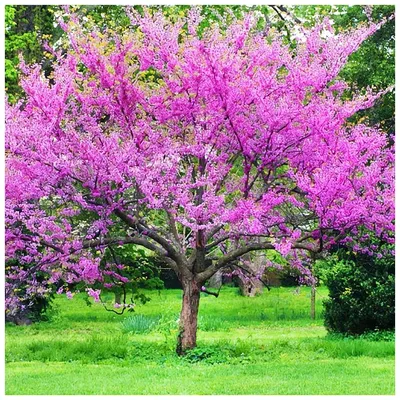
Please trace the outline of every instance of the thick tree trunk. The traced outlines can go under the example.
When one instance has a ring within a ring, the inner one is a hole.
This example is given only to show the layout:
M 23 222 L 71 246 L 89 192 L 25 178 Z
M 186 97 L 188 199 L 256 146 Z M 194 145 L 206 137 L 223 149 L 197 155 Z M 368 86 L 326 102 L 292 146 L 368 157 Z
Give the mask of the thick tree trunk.
M 198 314 L 200 295 L 200 287 L 194 280 L 182 281 L 183 289 L 183 297 L 182 308 L 180 316 L 180 323 L 177 347 L 176 351 L 179 355 L 183 355 L 188 350 L 193 349 L 196 345 Z
M 315 320 L 316 316 L 315 301 L 316 297 L 316 293 L 315 284 L 312 284 L 311 289 L 311 308 L 310 313 L 311 319 Z

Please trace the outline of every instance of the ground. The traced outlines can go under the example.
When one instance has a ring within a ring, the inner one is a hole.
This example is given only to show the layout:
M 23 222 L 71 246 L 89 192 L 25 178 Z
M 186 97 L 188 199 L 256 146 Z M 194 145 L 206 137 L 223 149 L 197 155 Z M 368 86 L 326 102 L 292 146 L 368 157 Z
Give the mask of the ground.
M 319 288 L 317 295 L 317 320 L 313 321 L 309 318 L 310 293 L 308 288 L 301 288 L 299 293 L 293 288 L 274 288 L 253 299 L 240 297 L 236 288 L 224 287 L 219 298 L 202 294 L 198 340 L 199 347 L 182 359 L 174 354 L 181 297 L 180 290 L 147 291 L 152 300 L 144 305 L 138 305 L 135 312 L 121 316 L 105 311 L 99 303 L 88 308 L 81 294 L 70 300 L 57 295 L 56 310 L 49 321 L 22 327 L 6 325 L 6 394 L 21 395 L 102 395 L 121 394 L 125 395 L 154 394 L 266 394 L 285 395 L 289 394 L 382 395 L 394 394 L 394 342 L 372 341 L 364 339 L 347 339 L 327 335 L 322 318 L 322 300 L 327 294 L 326 288 Z

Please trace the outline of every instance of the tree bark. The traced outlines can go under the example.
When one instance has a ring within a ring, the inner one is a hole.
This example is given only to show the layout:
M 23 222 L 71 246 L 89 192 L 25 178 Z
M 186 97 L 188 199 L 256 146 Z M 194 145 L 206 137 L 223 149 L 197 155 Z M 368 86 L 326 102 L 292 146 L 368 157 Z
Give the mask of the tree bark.
M 219 270 L 210 278 L 208 286 L 212 288 L 217 288 L 219 289 L 222 285 L 222 280 L 223 274 L 222 270 Z
M 193 349 L 196 345 L 198 314 L 200 295 L 200 288 L 198 283 L 193 279 L 189 280 L 185 280 L 182 282 L 183 288 L 183 295 L 182 308 L 180 317 L 178 341 L 176 350 L 178 355 L 184 355 L 188 350 Z
M 312 320 L 315 320 L 316 316 L 315 301 L 316 297 L 316 293 L 315 284 L 312 284 L 311 289 L 311 306 L 310 315 Z
M 241 293 L 241 295 L 248 297 L 253 297 L 257 295 L 262 293 L 263 285 L 259 280 L 255 278 L 249 277 L 241 278 L 243 277 L 238 277 L 239 281 L 239 285 Z
M 115 303 L 121 304 L 121 292 L 117 292 L 119 291 L 115 292 Z
M 242 257 L 247 261 L 246 268 L 249 273 L 248 275 L 238 276 L 239 281 L 239 285 L 242 295 L 248 297 L 253 297 L 257 295 L 262 293 L 263 287 L 263 283 L 256 276 L 264 272 L 266 259 L 265 254 L 259 254 L 252 256 L 249 254 L 247 254 Z

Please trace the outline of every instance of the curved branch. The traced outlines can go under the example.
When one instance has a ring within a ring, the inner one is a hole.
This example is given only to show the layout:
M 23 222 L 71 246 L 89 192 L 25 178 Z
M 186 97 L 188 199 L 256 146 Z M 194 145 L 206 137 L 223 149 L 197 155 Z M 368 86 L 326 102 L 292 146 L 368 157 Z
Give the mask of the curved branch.
M 200 282 L 204 282 L 217 272 L 220 269 L 244 255 L 252 251 L 261 250 L 275 250 L 275 246 L 270 242 L 264 241 L 266 242 L 255 242 L 233 250 L 221 258 L 220 257 L 219 261 L 209 267 L 197 275 Z M 319 251 L 309 244 L 296 242 L 292 247 L 294 249 L 299 249 L 306 250 L 310 252 L 317 252 Z
M 228 264 L 234 261 L 243 255 L 255 250 L 270 249 L 275 249 L 274 245 L 269 242 L 263 242 L 259 243 L 252 243 L 242 247 L 236 249 L 228 253 L 224 257 L 220 258 L 218 262 L 212 265 L 202 272 L 197 275 L 200 281 L 205 281 L 215 274 L 218 270 L 222 268 Z
M 94 248 L 102 246 L 108 246 L 114 244 L 135 244 L 140 245 L 153 251 L 157 253 L 162 256 L 167 256 L 167 252 L 163 249 L 156 245 L 150 242 L 146 238 L 140 237 L 121 237 L 107 238 L 91 240 L 87 240 L 83 242 L 82 248 L 86 249 L 89 248 Z
M 166 255 L 174 261 L 178 265 L 187 266 L 187 263 L 183 256 L 178 252 L 172 244 L 149 227 L 146 226 L 135 218 L 133 218 L 126 214 L 122 210 L 117 209 L 113 213 L 117 216 L 123 221 L 130 227 L 134 229 L 138 232 L 153 240 L 159 244 L 166 251 Z
M 230 233 L 229 235 L 223 236 L 221 238 L 217 239 L 213 242 L 205 246 L 205 249 L 208 250 L 209 250 L 215 247 L 222 242 L 231 238 L 231 237 Z
M 260 277 L 259 277 L 251 271 L 245 268 L 241 265 L 237 263 L 234 263 L 235 266 L 241 269 L 252 276 L 260 281 L 268 290 L 269 291 L 271 290 L 270 286 Z

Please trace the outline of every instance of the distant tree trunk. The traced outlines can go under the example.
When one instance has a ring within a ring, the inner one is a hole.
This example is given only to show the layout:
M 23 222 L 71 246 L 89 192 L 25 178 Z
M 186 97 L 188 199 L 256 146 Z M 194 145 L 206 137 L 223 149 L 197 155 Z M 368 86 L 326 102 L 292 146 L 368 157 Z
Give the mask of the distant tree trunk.
M 316 297 L 316 287 L 317 283 L 316 279 L 314 275 L 314 268 L 316 260 L 316 256 L 315 254 L 311 254 L 311 258 L 310 271 L 313 277 L 311 288 L 310 297 L 311 301 L 310 308 L 310 316 L 312 320 L 316 320 L 316 307 L 315 303 Z
M 179 355 L 183 355 L 188 350 L 193 349 L 196 345 L 198 315 L 200 296 L 200 288 L 198 283 L 193 279 L 189 280 L 183 280 L 182 284 L 183 286 L 183 295 L 182 308 L 180 316 L 178 341 L 176 350 Z
M 253 257 L 249 254 L 243 257 L 246 261 L 246 268 L 248 272 L 243 275 L 244 276 L 238 275 L 240 291 L 242 295 L 248 297 L 253 297 L 257 295 L 262 293 L 263 287 L 263 283 L 255 276 L 261 275 L 264 270 L 265 266 L 265 254 L 259 254 Z
M 316 316 L 316 310 L 315 306 L 316 292 L 315 283 L 313 283 L 311 287 L 311 306 L 310 315 L 312 320 L 315 320 Z
M 121 304 L 121 292 L 117 291 L 116 293 L 115 291 L 115 303 L 120 304 Z
M 257 295 L 262 293 L 263 285 L 257 278 L 243 277 L 238 277 L 240 290 L 242 295 L 248 297 L 253 297 Z
M 219 270 L 210 278 L 208 286 L 212 288 L 220 288 L 222 285 L 222 280 L 223 274 L 222 270 Z

